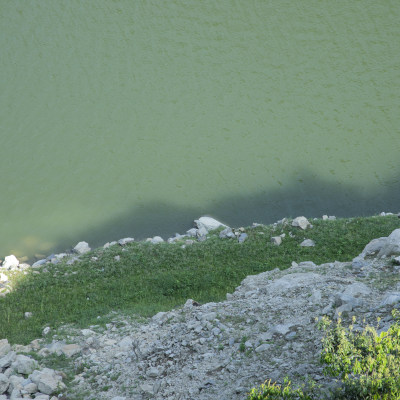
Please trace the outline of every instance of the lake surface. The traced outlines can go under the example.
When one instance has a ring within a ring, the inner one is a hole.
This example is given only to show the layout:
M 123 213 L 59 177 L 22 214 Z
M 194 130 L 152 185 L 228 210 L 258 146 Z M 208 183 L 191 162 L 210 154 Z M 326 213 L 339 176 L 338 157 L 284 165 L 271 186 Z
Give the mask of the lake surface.
M 273 222 L 286 216 L 368 215 L 384 211 L 400 212 L 400 2 L 395 0 L 375 1 L 321 0 L 280 1 L 204 1 L 190 0 L 150 1 L 66 0 L 2 0 L 0 4 L 0 259 L 9 254 L 32 257 L 69 248 L 84 239 L 94 246 L 126 236 L 143 237 L 186 231 L 196 217 L 207 213 L 233 226 Z

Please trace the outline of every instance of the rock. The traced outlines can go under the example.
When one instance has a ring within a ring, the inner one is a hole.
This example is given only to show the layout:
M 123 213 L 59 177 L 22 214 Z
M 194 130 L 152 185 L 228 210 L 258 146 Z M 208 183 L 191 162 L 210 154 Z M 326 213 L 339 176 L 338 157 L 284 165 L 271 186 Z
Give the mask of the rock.
M 62 353 L 68 358 L 69 358 L 81 352 L 81 350 L 82 350 L 80 346 L 76 344 L 66 344 L 68 345 L 64 345 L 61 349 Z
M 7 376 L 1 373 L 0 374 L 0 394 L 1 394 L 5 393 L 9 386 L 9 380 Z
M 13 255 L 8 255 L 10 256 L 6 256 L 4 261 L 2 265 L 2 268 L 7 269 L 15 269 L 17 268 L 19 264 L 19 260 Z
M 126 400 L 126 397 L 118 396 L 114 397 L 110 400 Z
M 1 272 L 0 273 L 0 282 L 7 282 L 8 280 L 8 276 Z
M 84 254 L 90 251 L 91 249 L 88 244 L 87 242 L 83 241 L 81 242 L 80 242 L 75 246 L 73 250 L 77 253 L 80 254 Z
M 11 351 L 11 347 L 7 339 L 0 339 L 0 357 L 4 356 L 5 355 Z
M 241 233 L 238 238 L 238 242 L 241 243 L 243 243 L 248 237 L 249 236 L 245 233 Z
M 202 225 L 199 229 L 198 227 L 196 234 L 198 238 L 203 237 L 207 235 L 208 234 L 208 230 L 203 226 Z
M 38 365 L 37 361 L 31 358 L 24 355 L 17 355 L 14 362 L 13 361 L 12 365 L 18 373 L 22 374 L 27 375 L 31 374 L 37 367 L 38 369 Z
M 186 231 L 187 236 L 192 237 L 196 237 L 197 235 L 198 229 L 194 228 L 192 228 Z
M 300 227 L 301 229 L 305 230 L 306 228 L 311 226 L 310 222 L 303 216 L 302 216 L 295 218 L 292 222 L 292 226 L 296 227 Z
M 386 256 L 387 257 L 393 255 L 399 255 L 400 253 L 400 228 L 395 230 L 390 234 L 380 250 L 377 256 L 381 258 Z
M 42 266 L 47 263 L 47 259 L 43 259 L 36 261 L 33 265 L 32 263 L 32 268 L 38 268 Z
M 393 260 L 396 265 L 400 265 L 400 256 L 396 257 L 393 259 Z
M 400 300 L 400 293 L 391 293 L 393 294 L 389 294 L 384 297 L 380 305 L 383 306 L 395 304 L 399 302 Z
M 236 237 L 231 228 L 229 227 L 227 227 L 219 233 L 219 237 L 223 239 L 226 238 L 234 238 Z
M 155 236 L 151 239 L 151 243 L 154 244 L 163 243 L 164 241 L 165 240 L 161 237 L 159 236 Z
M 120 262 L 120 255 L 116 255 L 115 257 L 114 255 L 114 260 L 118 262 L 119 260 Z
M 300 242 L 300 246 L 303 247 L 313 247 L 315 246 L 315 242 L 313 240 L 309 239 L 305 239 L 301 244 Z
M 386 243 L 388 238 L 386 237 L 380 237 L 382 238 L 374 239 L 367 244 L 361 253 L 359 257 L 363 258 L 367 256 L 371 256 L 379 252 Z
M 0 369 L 3 369 L 10 366 L 15 359 L 16 357 L 16 353 L 12 351 L 11 351 L 7 353 L 7 354 L 0 358 Z
M 45 336 L 50 333 L 51 329 L 50 327 L 45 327 L 42 332 L 42 335 Z
M 272 345 L 264 343 L 266 344 L 262 344 L 255 349 L 256 354 L 257 353 L 260 353 L 268 350 L 272 347 L 270 346 Z
M 54 370 L 47 368 L 45 368 L 41 371 L 36 370 L 28 377 L 38 386 L 38 390 L 44 394 L 51 395 L 57 390 L 66 388 L 60 376 L 56 374 Z
M 104 244 L 103 248 L 106 249 L 112 246 L 117 244 L 117 242 L 115 241 L 111 241 L 113 242 L 108 242 L 105 244 Z
M 203 226 L 207 231 L 211 231 L 220 227 L 228 228 L 226 227 L 228 226 L 215 219 L 211 217 L 204 216 L 194 221 L 194 222 L 199 229 Z
M 31 312 L 25 312 L 24 315 L 25 319 L 28 319 L 32 317 L 33 315 L 33 313 Z
M 122 246 L 123 246 L 129 243 L 134 242 L 134 238 L 128 237 L 126 238 L 125 238 L 118 240 L 118 244 Z
M 147 376 L 151 378 L 155 378 L 159 376 L 160 374 L 160 372 L 158 368 L 156 367 L 150 367 L 147 372 Z
M 282 237 L 280 236 L 275 236 L 277 237 L 272 237 L 271 239 L 271 243 L 278 246 L 282 243 Z

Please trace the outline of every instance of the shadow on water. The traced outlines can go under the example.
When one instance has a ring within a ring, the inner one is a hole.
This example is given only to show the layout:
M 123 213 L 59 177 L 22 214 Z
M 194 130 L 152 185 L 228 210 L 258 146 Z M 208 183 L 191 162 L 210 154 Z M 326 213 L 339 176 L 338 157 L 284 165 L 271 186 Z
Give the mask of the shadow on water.
M 309 217 L 320 217 L 324 214 L 333 215 L 340 217 L 363 216 L 373 215 L 383 211 L 400 212 L 400 171 L 397 177 L 381 183 L 380 187 L 370 191 L 360 186 L 328 182 L 307 171 L 299 171 L 297 176 L 302 179 L 293 178 L 292 182 L 279 190 L 266 190 L 260 193 L 244 193 L 240 195 L 226 197 L 202 207 L 179 207 L 169 204 L 154 202 L 141 207 L 134 207 L 126 213 L 103 224 L 86 230 L 76 232 L 76 237 L 63 240 L 59 245 L 57 251 L 62 251 L 82 240 L 87 241 L 93 247 L 101 246 L 106 242 L 129 236 L 139 240 L 158 235 L 168 238 L 177 232 L 182 233 L 193 226 L 193 220 L 206 214 L 214 217 L 233 227 L 250 225 L 254 222 L 263 223 L 272 223 L 284 217 L 295 217 L 301 215 Z

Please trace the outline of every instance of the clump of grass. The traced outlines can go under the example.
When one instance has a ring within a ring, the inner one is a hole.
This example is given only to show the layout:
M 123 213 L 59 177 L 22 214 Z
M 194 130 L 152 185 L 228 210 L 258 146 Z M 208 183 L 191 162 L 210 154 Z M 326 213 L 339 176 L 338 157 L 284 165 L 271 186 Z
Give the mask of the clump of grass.
M 183 242 L 175 244 L 130 243 L 123 248 L 118 245 L 112 246 L 108 249 L 99 248 L 81 257 L 81 261 L 69 266 L 64 261 L 56 265 L 46 265 L 40 274 L 31 273 L 13 277 L 13 291 L 0 299 L 0 338 L 6 338 L 12 343 L 25 344 L 40 336 L 44 326 L 55 328 L 61 325 L 71 323 L 81 327 L 98 322 L 97 317 L 106 315 L 112 311 L 150 316 L 159 311 L 166 311 L 182 304 L 189 298 L 204 302 L 223 300 L 228 292 L 232 292 L 246 276 L 278 268 L 284 269 L 290 267 L 292 261 L 298 262 L 311 260 L 317 264 L 334 261 L 347 261 L 359 254 L 367 243 L 374 238 L 388 235 L 399 226 L 399 221 L 395 216 L 341 219 L 334 221 L 312 221 L 314 227 L 305 231 L 287 225 L 250 227 L 245 229 L 248 237 L 243 244 L 233 239 L 220 239 L 217 233 L 210 234 L 208 240 L 181 248 Z M 286 233 L 282 244 L 278 247 L 270 243 L 270 237 Z M 316 247 L 304 248 L 299 246 L 305 237 L 316 241 Z M 24 315 L 28 311 L 34 315 L 26 320 Z M 91 260 L 94 255 L 98 261 Z M 119 256 L 118 262 L 114 256 Z

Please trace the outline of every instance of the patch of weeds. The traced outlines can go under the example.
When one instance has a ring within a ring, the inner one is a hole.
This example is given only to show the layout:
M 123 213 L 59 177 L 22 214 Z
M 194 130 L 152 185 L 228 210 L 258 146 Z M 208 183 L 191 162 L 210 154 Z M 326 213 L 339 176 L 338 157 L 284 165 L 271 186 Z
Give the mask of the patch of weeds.
M 246 349 L 245 342 L 246 342 L 248 338 L 245 336 L 241 339 L 239 347 L 239 351 L 243 353 L 244 351 L 245 353 Z

